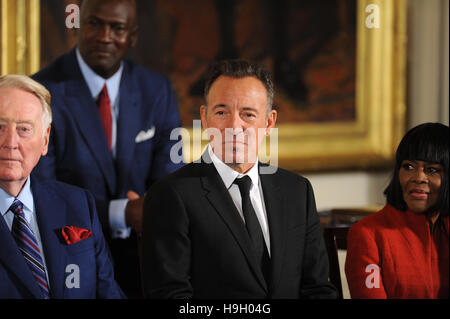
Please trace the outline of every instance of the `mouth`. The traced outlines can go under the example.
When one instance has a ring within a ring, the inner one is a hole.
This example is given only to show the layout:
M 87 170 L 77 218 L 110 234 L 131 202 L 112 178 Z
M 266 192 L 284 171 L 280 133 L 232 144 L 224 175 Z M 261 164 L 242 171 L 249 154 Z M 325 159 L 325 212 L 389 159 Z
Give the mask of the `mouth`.
M 426 190 L 418 189 L 411 189 L 413 190 L 409 191 L 409 195 L 414 199 L 427 199 L 429 194 L 429 192 L 424 191 Z
M 93 48 L 91 52 L 93 54 L 97 56 L 108 57 L 112 56 L 112 52 L 106 49 L 100 48 Z
M 248 145 L 248 143 L 240 141 L 224 141 L 223 144 L 226 145 Z
M 16 159 L 0 158 L 0 163 L 2 163 L 4 165 L 16 165 L 21 163 L 21 161 Z
M 99 57 L 109 57 L 112 55 L 108 52 L 102 51 L 95 51 L 94 54 Z

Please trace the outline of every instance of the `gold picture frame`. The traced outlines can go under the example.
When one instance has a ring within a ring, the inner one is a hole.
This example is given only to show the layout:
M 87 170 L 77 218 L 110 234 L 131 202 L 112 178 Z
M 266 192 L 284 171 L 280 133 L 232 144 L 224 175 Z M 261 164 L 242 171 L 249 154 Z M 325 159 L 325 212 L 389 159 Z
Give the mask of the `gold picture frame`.
M 357 0 L 356 91 L 355 95 L 356 117 L 355 122 L 345 122 L 286 124 L 277 125 L 278 131 L 278 157 L 277 166 L 298 172 L 312 172 L 336 170 L 369 169 L 386 168 L 392 165 L 396 147 L 404 133 L 405 126 L 406 62 L 406 0 Z M 185 151 L 189 147 L 186 157 L 189 162 L 200 157 L 206 143 L 204 138 L 200 144 L 198 140 L 202 134 L 199 128 L 184 130 Z M 369 28 L 365 23 L 374 5 L 378 9 L 379 27 Z M 267 145 L 259 154 L 261 162 L 270 161 L 271 155 Z
M 40 69 L 40 0 L 1 0 L 1 19 L 0 23 L 1 37 L 1 53 L 0 57 L 1 61 L 0 70 L 1 74 L 23 74 L 30 75 Z
M 291 124 L 278 125 L 278 166 L 298 172 L 381 168 L 391 166 L 395 149 L 404 133 L 405 126 L 406 58 L 406 10 L 407 0 L 357 0 L 357 27 L 355 97 L 356 121 L 343 123 L 337 122 Z M 1 74 L 16 73 L 31 74 L 40 69 L 39 0 L 1 0 Z M 185 129 L 183 138 L 185 143 L 185 157 L 189 162 L 200 156 L 206 141 L 198 142 L 200 135 L 199 129 Z M 379 28 L 368 28 L 365 21 L 371 13 L 366 11 L 367 6 L 378 8 Z M 263 162 L 269 157 L 263 153 L 259 156 Z
M 285 125 L 279 126 L 279 166 L 296 171 L 318 171 L 334 169 L 358 169 L 379 168 L 391 165 L 397 145 L 404 133 L 405 126 L 406 56 L 406 0 L 358 0 L 357 9 L 356 100 L 356 122 L 349 123 Z M 366 20 L 370 13 L 365 12 L 369 5 L 379 7 L 379 28 L 370 28 L 366 26 Z

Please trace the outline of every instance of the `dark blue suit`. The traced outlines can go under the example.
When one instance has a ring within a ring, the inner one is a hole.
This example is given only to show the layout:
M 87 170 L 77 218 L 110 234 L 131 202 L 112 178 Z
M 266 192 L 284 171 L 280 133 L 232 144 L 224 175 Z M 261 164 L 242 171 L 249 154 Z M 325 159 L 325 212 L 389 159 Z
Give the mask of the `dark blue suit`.
M 41 176 L 48 177 L 88 189 L 94 195 L 101 222 L 104 227 L 108 242 L 110 242 L 113 256 L 116 266 L 123 262 L 125 269 L 116 269 L 120 286 L 127 292 L 123 285 L 139 281 L 139 274 L 136 243 L 134 239 L 108 241 L 109 232 L 108 210 L 110 200 L 125 198 L 127 190 L 133 190 L 142 196 L 152 183 L 180 167 L 182 164 L 174 164 L 170 159 L 170 150 L 177 141 L 171 141 L 169 137 L 173 128 L 181 126 L 176 100 L 169 79 L 124 59 L 119 95 L 119 116 L 117 126 L 116 159 L 114 160 L 109 149 L 96 104 L 83 77 L 77 62 L 75 48 L 33 76 L 33 78 L 44 85 L 51 92 L 53 119 L 48 155 L 42 158 L 36 168 L 36 172 Z M 154 128 L 154 137 L 139 142 L 135 140 L 140 132 L 152 132 Z M 134 272 L 134 278 L 119 279 L 121 272 L 125 277 Z
M 41 83 L 50 91 L 52 99 L 51 104 L 53 115 L 52 128 L 48 156 L 42 157 L 35 171 L 39 174 L 89 189 L 95 197 L 102 223 L 107 226 L 108 202 L 113 199 L 126 198 L 127 190 L 133 190 L 142 196 L 152 183 L 180 167 L 169 160 L 170 149 L 176 142 L 169 139 L 170 133 L 173 128 L 181 126 L 177 105 L 169 80 L 156 73 L 151 72 L 138 65 L 125 60 L 120 87 L 119 116 L 117 127 L 117 160 L 112 158 L 97 108 L 77 63 L 75 50 L 71 50 L 32 77 Z M 139 132 L 151 130 L 154 126 L 155 130 L 154 137 L 139 143 L 135 141 Z
M 33 195 L 37 220 L 47 267 L 51 297 L 56 298 L 121 298 L 123 294 L 114 279 L 112 264 L 107 251 L 101 227 L 96 212 L 95 204 L 91 194 L 86 191 L 73 186 L 53 181 L 40 181 L 32 175 L 31 182 L 31 188 Z M 42 298 L 42 293 L 24 259 L 4 219 L 0 217 L 0 298 Z M 70 245 L 66 243 L 61 234 L 63 226 L 74 226 L 90 230 L 93 234 L 91 237 Z M 70 282 L 74 272 L 66 267 L 71 264 L 79 266 L 79 288 L 67 286 L 66 279 Z

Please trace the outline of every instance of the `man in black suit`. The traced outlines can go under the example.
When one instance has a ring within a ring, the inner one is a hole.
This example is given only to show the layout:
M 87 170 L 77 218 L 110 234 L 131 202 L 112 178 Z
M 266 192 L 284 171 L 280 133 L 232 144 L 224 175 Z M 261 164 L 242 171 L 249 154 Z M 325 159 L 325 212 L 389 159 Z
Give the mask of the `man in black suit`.
M 308 180 L 296 174 L 259 163 L 256 155 L 265 135 L 269 135 L 275 124 L 277 113 L 272 109 L 273 95 L 273 85 L 270 73 L 258 64 L 242 60 L 229 60 L 216 63 L 211 67 L 205 89 L 205 105 L 200 108 L 202 124 L 210 136 L 210 142 L 200 161 L 192 163 L 154 184 L 148 192 L 144 200 L 143 239 L 143 270 L 144 290 L 147 297 L 154 298 L 336 298 L 336 289 L 328 282 L 328 260 L 311 185 Z

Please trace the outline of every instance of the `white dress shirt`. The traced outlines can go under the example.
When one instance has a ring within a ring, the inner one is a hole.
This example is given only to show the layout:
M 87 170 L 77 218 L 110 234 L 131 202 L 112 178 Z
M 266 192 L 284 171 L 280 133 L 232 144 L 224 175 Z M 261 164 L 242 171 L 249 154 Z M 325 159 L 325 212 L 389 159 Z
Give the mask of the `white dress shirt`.
M 30 183 L 30 178 L 29 176 L 17 198 L 23 205 L 23 212 L 25 216 L 25 219 L 28 224 L 33 232 L 39 247 L 47 279 L 48 286 L 50 285 L 45 259 L 45 252 L 44 252 L 37 221 L 37 218 L 35 209 L 33 197 L 31 190 Z M 14 218 L 14 213 L 9 209 L 12 204 L 16 198 L 10 195 L 0 188 L 0 211 L 10 231 L 12 230 L 12 226 Z
M 120 83 L 123 70 L 123 66 L 122 62 L 118 71 L 108 79 L 105 79 L 93 71 L 82 58 L 78 48 L 76 50 L 77 60 L 81 70 L 81 72 L 87 84 L 93 99 L 97 101 L 105 83 L 107 87 L 109 97 L 111 102 L 112 128 L 112 152 L 113 158 L 116 158 L 117 124 L 117 122 L 119 115 L 119 101 Z M 131 228 L 126 226 L 125 217 L 125 208 L 128 202 L 128 199 L 118 199 L 110 201 L 109 208 L 109 220 L 112 238 L 126 238 L 130 236 Z
M 214 153 L 211 146 L 208 144 L 207 151 L 215 167 L 229 192 L 236 207 L 245 224 L 245 220 L 242 209 L 242 199 L 238 185 L 233 183 L 236 178 L 240 178 L 248 174 L 252 181 L 252 185 L 250 189 L 250 198 L 261 228 L 269 255 L 270 257 L 270 239 L 267 216 L 264 200 L 262 188 L 259 177 L 257 160 L 256 163 L 249 171 L 244 174 L 239 173 L 221 161 Z

